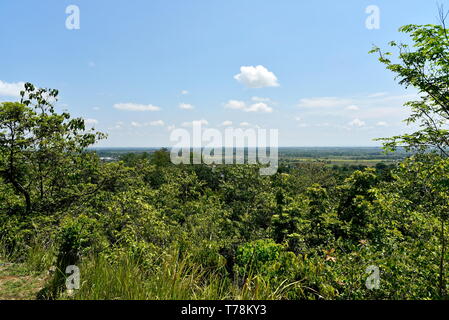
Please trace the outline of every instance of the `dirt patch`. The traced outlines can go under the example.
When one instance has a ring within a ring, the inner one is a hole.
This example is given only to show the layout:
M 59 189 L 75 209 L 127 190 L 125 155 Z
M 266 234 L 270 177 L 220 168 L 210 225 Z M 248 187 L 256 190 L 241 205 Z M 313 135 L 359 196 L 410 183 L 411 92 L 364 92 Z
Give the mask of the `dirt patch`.
M 21 264 L 4 264 L 0 266 L 0 300 L 34 300 L 38 291 L 44 286 L 46 280 L 45 277 L 29 272 Z

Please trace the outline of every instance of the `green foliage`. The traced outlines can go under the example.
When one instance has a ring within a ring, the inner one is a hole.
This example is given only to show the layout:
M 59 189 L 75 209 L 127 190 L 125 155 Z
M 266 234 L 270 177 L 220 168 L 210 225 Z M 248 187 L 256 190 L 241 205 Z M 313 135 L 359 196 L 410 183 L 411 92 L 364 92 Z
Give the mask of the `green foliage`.
M 259 175 L 258 165 L 204 166 L 170 165 L 168 151 L 164 149 L 151 153 L 125 155 L 117 162 L 102 162 L 96 153 L 85 150 L 102 135 L 85 131 L 83 121 L 54 111 L 51 101 L 57 97 L 57 91 L 35 88 L 28 84 L 20 102 L 2 103 L 0 109 L 0 255 L 40 274 L 53 269 L 37 297 L 44 299 L 447 299 L 446 285 L 449 276 L 446 270 L 449 197 L 449 160 L 435 154 L 416 155 L 401 162 L 396 166 L 378 165 L 374 168 L 333 169 L 324 163 L 302 163 L 296 167 L 284 166 L 282 171 L 270 177 Z M 65 290 L 66 268 L 75 264 L 81 269 L 81 289 L 71 293 Z M 370 265 L 380 269 L 380 288 L 370 290 L 366 285 Z M 405 29 L 416 33 L 435 27 Z
M 81 201 L 87 196 L 93 193 L 98 187 L 97 180 L 98 158 L 89 153 L 85 152 L 86 148 L 105 136 L 100 133 L 85 131 L 84 119 L 78 118 L 71 118 L 67 112 L 59 114 L 55 111 L 53 104 L 57 99 L 58 91 L 53 89 L 36 89 L 31 83 L 25 83 L 25 90 L 21 92 L 21 102 L 4 102 L 0 104 L 0 176 L 23 198 L 25 205 L 19 210 L 29 214 L 34 210 L 39 211 L 53 212 L 74 202 Z
M 342 228 L 346 235 L 356 240 L 365 239 L 369 236 L 373 226 L 372 227 L 373 220 L 370 214 L 370 206 L 373 199 L 371 193 L 371 189 L 376 186 L 378 179 L 373 168 L 369 168 L 364 171 L 355 171 L 350 177 L 345 180 L 343 185 L 338 188 L 340 201 L 337 209 L 339 217 L 343 223 L 343 227 Z
M 267 279 L 278 278 L 287 279 L 291 278 L 296 266 L 296 257 L 293 253 L 286 251 L 284 247 L 270 239 L 262 239 L 244 244 L 237 249 L 235 271 L 239 275 L 245 277 L 252 275 L 258 275 Z
M 412 41 L 412 45 L 391 41 L 390 46 L 398 51 L 396 60 L 392 59 L 393 54 L 389 52 L 383 52 L 379 47 L 374 47 L 371 53 L 378 53 L 380 62 L 395 74 L 401 85 L 417 89 L 420 96 L 419 100 L 407 102 L 405 105 L 411 109 L 411 115 L 404 121 L 408 124 L 419 122 L 420 129 L 415 132 L 383 139 L 387 150 L 394 150 L 399 146 L 403 146 L 408 150 L 425 151 L 435 149 L 447 156 L 447 149 L 449 145 L 449 132 L 446 127 L 446 122 L 449 118 L 448 102 L 449 98 L 447 89 L 449 82 L 449 53 L 447 49 L 449 45 L 448 31 L 445 25 L 445 17 L 441 14 L 441 25 L 416 25 L 412 24 L 401 27 L 399 31 L 408 34 Z

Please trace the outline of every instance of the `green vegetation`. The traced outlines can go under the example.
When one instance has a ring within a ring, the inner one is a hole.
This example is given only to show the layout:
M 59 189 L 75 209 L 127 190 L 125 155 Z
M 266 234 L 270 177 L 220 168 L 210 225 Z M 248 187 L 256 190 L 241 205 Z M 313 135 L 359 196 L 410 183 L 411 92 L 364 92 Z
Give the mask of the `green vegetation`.
M 444 299 L 448 297 L 447 247 L 449 196 L 449 160 L 446 156 L 448 132 L 442 127 L 449 118 L 447 89 L 449 64 L 448 42 L 444 26 L 406 26 L 402 30 L 412 35 L 415 52 L 400 44 L 399 63 L 393 63 L 378 49 L 381 61 L 399 76 L 401 83 L 418 87 L 423 101 L 408 103 L 414 113 L 408 122 L 419 121 L 422 126 L 418 132 L 386 140 L 386 147 L 400 151 L 386 156 L 373 148 L 361 151 L 334 149 L 320 150 L 320 157 L 312 150 L 285 149 L 278 173 L 272 176 L 260 176 L 257 165 L 172 165 L 166 149 L 148 152 L 124 152 L 112 157 L 89 149 L 103 134 L 86 130 L 82 119 L 72 119 L 68 113 L 58 114 L 51 104 L 58 96 L 57 90 L 39 89 L 27 83 L 19 102 L 0 103 L 0 298 L 41 299 Z M 66 291 L 66 268 L 69 264 L 78 266 L 81 273 L 80 290 Z M 373 266 L 380 269 L 380 287 L 369 289 L 366 284 Z M 112 161 L 101 161 L 100 156 L 110 157 Z

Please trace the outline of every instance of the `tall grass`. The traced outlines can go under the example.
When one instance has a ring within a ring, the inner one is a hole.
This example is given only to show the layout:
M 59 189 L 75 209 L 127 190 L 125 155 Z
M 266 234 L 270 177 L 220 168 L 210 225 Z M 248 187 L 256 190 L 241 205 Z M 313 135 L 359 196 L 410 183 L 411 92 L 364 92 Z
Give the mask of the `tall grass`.
M 34 271 L 41 273 L 41 272 L 48 271 L 54 263 L 56 251 L 53 247 L 45 247 L 39 244 L 33 244 L 28 251 L 24 262 L 28 269 Z
M 224 267 L 211 270 L 202 266 L 188 255 L 181 258 L 176 249 L 172 251 L 153 262 L 154 267 L 144 267 L 141 260 L 125 255 L 111 263 L 103 256 L 84 257 L 79 266 L 81 274 L 80 289 L 74 291 L 73 295 L 69 295 L 66 291 L 60 295 L 59 299 L 94 300 L 221 300 L 227 299 L 232 300 L 287 299 L 290 288 L 299 286 L 299 282 L 288 283 L 285 281 L 275 284 L 258 275 L 248 274 L 244 280 L 233 280 L 227 273 Z M 49 270 L 55 261 L 56 250 L 38 245 L 32 245 L 23 259 L 23 264 L 28 270 L 41 273 Z M 0 244 L 0 260 L 6 261 L 10 260 L 6 252 Z
M 143 269 L 141 265 L 132 258 L 125 256 L 111 265 L 104 257 L 97 257 L 84 261 L 80 267 L 81 273 L 81 286 L 71 298 L 85 300 L 112 300 L 116 299 L 137 300 L 187 300 L 257 299 L 282 299 L 286 298 L 287 289 L 297 283 L 288 284 L 284 282 L 276 286 L 272 286 L 269 282 L 258 276 L 248 276 L 243 285 L 239 285 L 237 281 L 233 281 L 226 275 L 224 270 L 217 270 L 211 271 L 192 263 L 189 257 L 180 258 L 177 254 L 171 254 L 164 257 L 156 269 L 148 270 Z
M 119 299 L 134 300 L 139 300 L 148 299 L 148 293 L 145 289 L 144 281 L 141 270 L 137 264 L 129 258 L 123 258 L 111 265 L 104 257 L 97 257 L 92 260 L 85 260 L 80 267 L 80 276 L 81 284 L 80 289 L 76 291 L 74 299 L 91 300 L 115 300 Z

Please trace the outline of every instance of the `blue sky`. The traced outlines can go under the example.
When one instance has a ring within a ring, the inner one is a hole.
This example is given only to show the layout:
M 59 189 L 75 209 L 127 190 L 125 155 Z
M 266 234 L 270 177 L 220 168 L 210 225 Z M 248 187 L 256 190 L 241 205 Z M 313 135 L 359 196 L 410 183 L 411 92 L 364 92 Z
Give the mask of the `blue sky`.
M 82 116 L 99 130 L 109 134 L 108 140 L 102 141 L 98 146 L 131 147 L 153 147 L 169 145 L 170 129 L 188 126 L 192 120 L 202 120 L 205 126 L 221 129 L 225 125 L 279 129 L 279 145 L 284 146 L 360 146 L 379 145 L 371 139 L 407 131 L 402 121 L 408 114 L 402 103 L 414 97 L 414 90 L 407 91 L 395 83 L 392 73 L 386 70 L 369 51 L 374 43 L 385 48 L 388 41 L 405 39 L 396 29 L 407 23 L 425 24 L 437 22 L 437 2 L 426 0 L 347 0 L 343 1 L 255 0 L 153 0 L 113 1 L 93 0 L 49 1 L 2 0 L 0 4 L 0 37 L 2 45 L 0 52 L 0 101 L 13 100 L 22 82 L 31 82 L 39 86 L 60 89 L 59 109 L 67 109 L 73 116 Z M 66 8 L 71 4 L 80 8 L 80 30 L 66 29 Z M 369 15 L 364 11 L 368 5 L 376 5 L 380 10 L 380 29 L 366 29 L 365 21 Z

